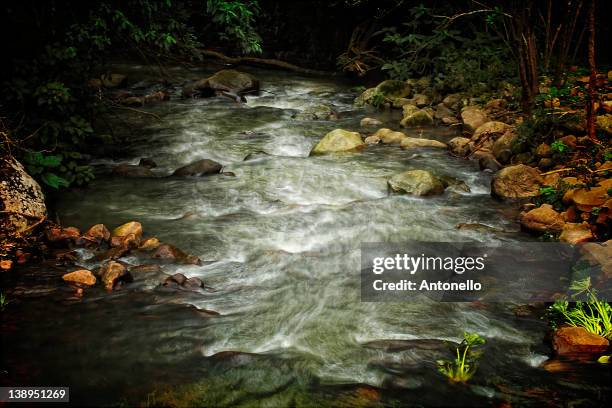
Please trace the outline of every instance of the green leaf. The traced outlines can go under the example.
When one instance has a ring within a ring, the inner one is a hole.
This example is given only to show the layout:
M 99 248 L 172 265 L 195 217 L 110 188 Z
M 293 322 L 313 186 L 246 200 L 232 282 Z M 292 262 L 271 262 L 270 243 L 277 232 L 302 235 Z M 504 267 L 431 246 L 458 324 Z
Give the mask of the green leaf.
M 65 179 L 53 173 L 47 172 L 41 176 L 41 177 L 44 183 L 53 188 L 58 189 L 60 188 L 58 187 L 69 187 L 70 183 Z
M 599 356 L 598 363 L 605 364 L 609 364 L 610 362 L 610 355 L 604 355 L 600 357 Z

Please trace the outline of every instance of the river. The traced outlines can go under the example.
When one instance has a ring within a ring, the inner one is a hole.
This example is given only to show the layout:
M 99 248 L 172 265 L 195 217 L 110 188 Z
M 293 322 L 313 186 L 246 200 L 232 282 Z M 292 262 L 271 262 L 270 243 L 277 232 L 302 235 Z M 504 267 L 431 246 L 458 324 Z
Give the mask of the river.
M 242 105 L 225 98 L 180 100 L 180 86 L 175 87 L 170 101 L 144 108 L 162 119 L 147 115 L 135 120 L 133 112 L 121 111 L 108 122 L 127 139 L 120 150 L 94 161 L 99 175 L 89 188 L 73 190 L 59 196 L 55 208 L 63 224 L 85 228 L 99 221 L 112 227 L 131 220 L 141 221 L 145 234 L 173 244 L 203 259 L 203 266 L 164 265 L 164 274 L 180 273 L 202 279 L 208 288 L 195 292 L 159 289 L 160 274 L 134 275 L 135 282 L 108 295 L 101 289 L 86 290 L 83 300 L 73 300 L 70 291 L 57 284 L 57 272 L 39 267 L 26 271 L 17 283 L 16 300 L 3 326 L 6 378 L 29 384 L 70 385 L 73 404 L 243 406 L 498 405 L 502 403 L 537 406 L 572 401 L 581 406 L 597 406 L 609 400 L 609 372 L 593 363 L 573 368 L 570 372 L 552 373 L 540 367 L 552 352 L 545 341 L 548 324 L 537 316 L 516 317 L 512 304 L 444 303 L 427 300 L 399 303 L 368 303 L 360 301 L 359 252 L 361 242 L 448 241 L 502 242 L 528 239 L 515 223 L 516 208 L 490 198 L 490 174 L 478 172 L 477 164 L 452 157 L 443 149 L 403 150 L 396 146 L 372 146 L 359 153 L 309 157 L 309 151 L 324 134 L 336 128 L 358 130 L 361 117 L 374 116 L 384 121 L 386 127 L 398 128 L 399 114 L 355 109 L 351 85 L 335 78 L 308 78 L 277 71 L 247 69 L 261 80 L 263 92 Z M 443 341 L 459 341 L 464 330 L 480 333 L 487 341 L 477 374 L 468 385 L 452 385 L 436 371 L 435 360 L 449 355 Z M 424 169 L 465 181 L 471 192 L 451 188 L 440 197 L 420 198 L 389 194 L 386 179 L 406 169 Z M 199 178 L 164 178 L 177 168 L 204 157 L 223 163 L 225 174 Z M 159 178 L 137 179 L 108 175 L 111 166 L 121 162 L 136 164 L 142 156 L 156 160 Z M 340 117 L 334 121 L 301 121 L 291 117 L 312 104 L 333 104 Z M 121 65 L 114 68 L 128 73 L 133 88 L 150 86 L 147 66 Z M 176 83 L 210 74 L 213 70 L 176 68 L 168 70 Z M 422 136 L 447 141 L 457 134 L 443 127 L 424 130 Z M 123 259 L 130 264 L 147 263 L 135 254 Z M 481 224 L 488 227 L 457 228 L 457 224 Z M 93 266 L 92 260 L 82 259 L 82 265 Z M 215 316 L 193 308 L 218 312 Z

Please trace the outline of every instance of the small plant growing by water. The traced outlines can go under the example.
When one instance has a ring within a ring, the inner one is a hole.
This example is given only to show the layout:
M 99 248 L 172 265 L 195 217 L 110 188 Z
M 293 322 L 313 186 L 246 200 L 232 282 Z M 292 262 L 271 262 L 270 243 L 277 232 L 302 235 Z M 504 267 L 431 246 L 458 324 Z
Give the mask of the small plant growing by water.
M 573 305 L 566 299 L 559 300 L 549 307 L 549 316 L 553 324 L 559 320 L 563 323 L 578 327 L 582 327 L 591 333 L 610 339 L 612 339 L 612 308 L 609 303 L 598 298 L 595 290 L 591 288 L 590 277 L 573 282 L 569 289 L 576 291 L 573 297 L 581 295 L 587 296 L 585 301 L 576 301 Z
M 551 144 L 551 150 L 553 154 L 553 156 L 559 157 L 563 157 L 563 156 L 570 151 L 569 146 L 566 145 L 563 141 L 559 140 L 555 141 Z
M 464 332 L 462 342 L 454 348 L 455 356 L 454 360 L 437 360 L 438 371 L 447 377 L 451 382 L 460 382 L 464 383 L 470 380 L 477 370 L 477 361 L 483 353 L 476 348 L 485 343 L 485 339 L 476 333 Z
M 377 108 L 381 108 L 384 104 L 386 101 L 386 97 L 381 92 L 377 92 L 372 95 L 371 101 L 371 105 Z
M 550 204 L 557 210 L 562 210 L 563 208 L 562 199 L 569 187 L 565 182 L 556 187 L 550 186 L 545 186 L 541 188 L 540 187 L 539 196 L 537 200 L 538 205 L 546 204 Z

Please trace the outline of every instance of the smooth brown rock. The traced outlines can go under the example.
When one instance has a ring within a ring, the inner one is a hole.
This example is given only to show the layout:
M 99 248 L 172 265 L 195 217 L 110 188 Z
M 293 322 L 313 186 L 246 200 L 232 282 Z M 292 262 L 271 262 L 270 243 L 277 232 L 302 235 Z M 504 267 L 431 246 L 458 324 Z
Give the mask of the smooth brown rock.
M 587 354 L 592 355 L 594 359 L 598 358 L 601 354 L 605 353 L 609 345 L 609 341 L 602 337 L 591 333 L 581 327 L 562 327 L 555 332 L 553 338 L 553 347 L 557 354 L 573 357 L 583 354 Z
M 578 210 L 590 212 L 594 207 L 600 207 L 609 199 L 608 193 L 606 188 L 602 186 L 598 186 L 589 189 L 583 188 L 574 190 L 572 196 L 571 194 L 571 199 L 576 206 Z
M 47 216 L 47 210 L 45 204 L 45 198 L 41 188 L 37 182 L 27 173 L 22 165 L 12 157 L 2 156 L 0 159 L 0 209 L 3 211 L 0 214 L 0 237 L 6 237 L 11 240 L 15 234 L 28 235 L 31 231 L 33 225 Z
M 566 223 L 563 228 L 561 235 L 559 237 L 560 242 L 566 242 L 572 244 L 576 244 L 593 240 L 593 235 L 591 231 L 589 223 L 583 222 L 585 223 Z
M 381 128 L 370 137 L 377 138 L 384 144 L 400 144 L 403 140 L 407 138 L 407 135 L 402 132 L 393 131 L 387 128 Z
M 470 133 L 474 133 L 477 128 L 489 121 L 489 119 L 485 112 L 481 109 L 475 106 L 468 106 L 462 110 L 461 115 L 461 119 L 463 123 L 464 130 Z
M 142 236 L 142 226 L 139 222 L 131 221 L 120 226 L 116 228 L 112 231 L 112 237 L 124 237 L 130 234 L 134 234 L 139 240 Z
M 46 237 L 48 242 L 55 243 L 61 242 L 68 241 L 76 242 L 79 238 L 81 234 L 79 229 L 75 227 L 68 227 L 64 228 L 58 227 L 51 227 L 46 230 Z
M 453 154 L 464 157 L 469 153 L 469 145 L 470 139 L 463 137 L 455 137 L 449 141 L 448 145 L 449 149 Z
M 425 148 L 447 148 L 446 144 L 436 140 L 410 137 L 406 137 L 400 141 L 400 146 L 402 149 Z
M 529 166 L 521 164 L 503 168 L 494 175 L 492 182 L 492 195 L 500 198 L 509 199 L 523 199 L 535 197 L 540 194 L 540 188 L 543 182 L 542 178 L 537 170 Z
M 543 204 L 543 205 L 524 214 L 521 218 L 521 226 L 528 230 L 542 233 L 547 232 L 561 232 L 565 223 L 561 214 L 554 210 L 550 204 Z
M 181 177 L 196 176 L 200 177 L 220 173 L 222 169 L 222 165 L 214 160 L 206 159 L 202 159 L 197 161 L 179 168 L 174 171 L 173 176 Z
M 79 270 L 68 273 L 63 275 L 62 279 L 67 282 L 89 286 L 93 286 L 96 282 L 96 278 L 91 271 L 83 269 L 84 270 Z
M 133 280 L 131 276 L 124 265 L 118 262 L 110 260 L 103 265 L 100 270 L 99 273 L 100 276 L 105 288 L 110 291 L 115 287 L 117 283 L 122 282 L 129 282 Z
M 90 241 L 98 243 L 104 242 L 109 240 L 111 235 L 109 231 L 104 224 L 96 224 L 89 228 L 83 235 L 83 237 Z
M 145 240 L 140 244 L 139 249 L 145 251 L 152 251 L 158 248 L 161 244 L 161 243 L 158 238 L 153 237 Z
M 365 117 L 367 118 L 363 118 L 360 122 L 360 126 L 363 127 L 368 127 L 381 126 L 382 124 L 383 123 L 379 120 L 373 118 Z
M 543 158 L 547 158 L 552 156 L 552 151 L 551 146 L 545 143 L 541 143 L 536 149 L 536 155 Z

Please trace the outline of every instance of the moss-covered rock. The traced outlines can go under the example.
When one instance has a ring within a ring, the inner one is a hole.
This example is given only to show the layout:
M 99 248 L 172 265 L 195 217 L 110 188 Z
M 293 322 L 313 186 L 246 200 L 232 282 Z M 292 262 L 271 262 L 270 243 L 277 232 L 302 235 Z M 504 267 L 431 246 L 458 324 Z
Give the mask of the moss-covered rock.
M 366 146 L 365 145 L 359 133 L 340 129 L 335 129 L 324 136 L 311 151 L 311 155 L 341 152 L 346 152 L 358 150 Z
M 433 116 L 428 110 L 424 109 L 418 109 L 404 116 L 400 123 L 400 126 L 405 127 L 410 127 L 433 126 Z M 412 106 L 411 104 L 406 106 Z

